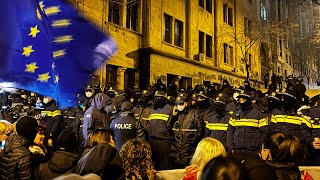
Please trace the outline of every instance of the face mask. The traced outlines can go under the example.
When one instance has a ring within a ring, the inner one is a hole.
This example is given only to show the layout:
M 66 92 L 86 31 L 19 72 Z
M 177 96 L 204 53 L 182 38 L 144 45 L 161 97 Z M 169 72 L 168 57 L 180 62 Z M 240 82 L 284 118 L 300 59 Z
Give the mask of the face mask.
M 91 92 L 85 92 L 86 97 L 88 98 L 92 97 L 93 93 Z
M 43 98 L 43 103 L 46 104 L 50 101 L 49 100 L 48 98 Z
M 240 93 L 236 92 L 233 94 L 233 99 L 238 102 L 238 98 L 239 94 Z
M 214 103 L 216 113 L 218 114 L 222 114 L 226 111 L 225 110 L 226 105 L 221 103 Z
M 179 110 L 180 112 L 184 110 L 185 108 L 185 106 L 183 105 L 177 105 L 178 112 Z
M 246 102 L 240 103 L 241 108 L 244 109 L 245 109 L 251 105 L 252 105 L 252 104 L 251 100 L 246 99 L 248 100 L 244 101 Z

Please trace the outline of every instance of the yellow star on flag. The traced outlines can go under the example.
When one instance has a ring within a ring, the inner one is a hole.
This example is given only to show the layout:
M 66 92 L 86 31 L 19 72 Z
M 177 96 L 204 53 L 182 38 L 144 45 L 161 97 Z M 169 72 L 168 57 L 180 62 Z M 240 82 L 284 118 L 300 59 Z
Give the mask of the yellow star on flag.
M 23 51 L 22 55 L 26 55 L 24 56 L 29 57 L 32 52 L 34 52 L 33 48 L 32 50 L 32 45 L 25 47 L 23 47 Z
M 26 64 L 26 69 L 25 70 L 26 72 L 35 73 L 35 70 L 40 67 L 36 66 L 36 62 L 32 62 L 34 63 Z
M 32 36 L 34 38 L 38 35 L 36 34 L 40 32 L 37 28 L 37 24 L 35 27 L 31 27 L 30 30 L 30 34 L 27 36 Z
M 42 18 L 38 8 L 37 9 L 36 11 L 38 19 L 41 20 L 42 20 Z
M 54 83 L 58 84 L 59 80 L 59 76 L 57 75 L 56 74 Z
M 49 72 L 42 74 L 38 74 L 38 79 L 36 80 L 43 82 L 48 82 L 48 81 L 51 77 L 50 75 L 49 77 Z
M 60 13 L 58 12 L 62 12 L 61 11 L 59 6 L 50 6 L 52 7 L 45 8 L 45 14 L 48 16 L 54 15 Z

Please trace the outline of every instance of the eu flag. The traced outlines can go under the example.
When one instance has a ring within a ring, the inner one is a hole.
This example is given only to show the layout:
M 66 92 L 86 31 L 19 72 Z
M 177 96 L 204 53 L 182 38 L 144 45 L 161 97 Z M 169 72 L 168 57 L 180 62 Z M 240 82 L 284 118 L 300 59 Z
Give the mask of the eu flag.
M 75 9 L 61 0 L 6 0 L 1 2 L 0 11 L 0 22 L 1 26 L 0 33 L 0 82 L 15 82 L 15 87 L 35 92 L 56 99 L 60 107 L 69 107 L 75 105 L 75 98 L 80 89 L 87 83 L 88 77 L 108 59 L 112 57 L 117 50 L 117 46 L 114 40 L 109 36 L 104 34 L 95 27 L 78 15 Z

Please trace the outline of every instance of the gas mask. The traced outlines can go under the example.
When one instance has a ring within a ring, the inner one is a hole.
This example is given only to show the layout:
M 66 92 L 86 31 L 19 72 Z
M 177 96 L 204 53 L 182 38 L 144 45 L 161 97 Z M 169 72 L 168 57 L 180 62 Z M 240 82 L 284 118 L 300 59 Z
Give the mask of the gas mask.
M 93 96 L 93 92 L 88 91 L 86 92 L 85 93 L 85 94 L 87 98 L 91 98 Z

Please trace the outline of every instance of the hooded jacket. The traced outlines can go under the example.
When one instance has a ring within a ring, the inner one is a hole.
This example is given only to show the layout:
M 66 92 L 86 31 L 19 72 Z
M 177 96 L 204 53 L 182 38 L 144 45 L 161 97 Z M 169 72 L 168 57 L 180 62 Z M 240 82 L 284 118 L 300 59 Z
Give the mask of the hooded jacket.
M 4 149 L 3 154 L 0 158 L 0 179 L 3 180 L 27 179 L 33 179 L 33 175 L 34 167 L 32 162 L 33 156 L 33 154 L 29 151 L 28 146 L 29 148 L 30 143 L 28 140 L 23 137 L 16 134 L 12 134 L 7 140 L 6 145 Z
M 78 159 L 78 155 L 74 154 L 70 152 L 62 151 L 59 150 L 55 152 L 49 161 L 49 162 L 40 165 L 40 170 L 38 179 L 41 180 L 49 180 L 59 176 L 63 174 L 72 173 L 73 173 L 77 164 Z
M 124 171 L 122 168 L 121 158 L 120 158 L 119 154 L 115 148 L 108 144 L 99 144 L 91 149 L 85 156 L 80 159 L 76 168 L 75 173 L 81 175 L 85 175 L 89 173 L 93 173 L 98 175 L 102 178 L 100 179 L 105 179 L 112 180 L 121 179 L 121 177 L 124 177 Z
M 110 100 L 110 98 L 106 95 L 102 93 L 98 93 L 94 98 L 91 104 L 91 107 L 86 111 L 84 115 L 83 130 L 83 135 L 85 139 L 87 139 L 89 134 L 95 130 L 101 128 L 105 128 L 109 129 L 110 121 L 110 120 L 105 112 L 106 105 L 107 105 Z

